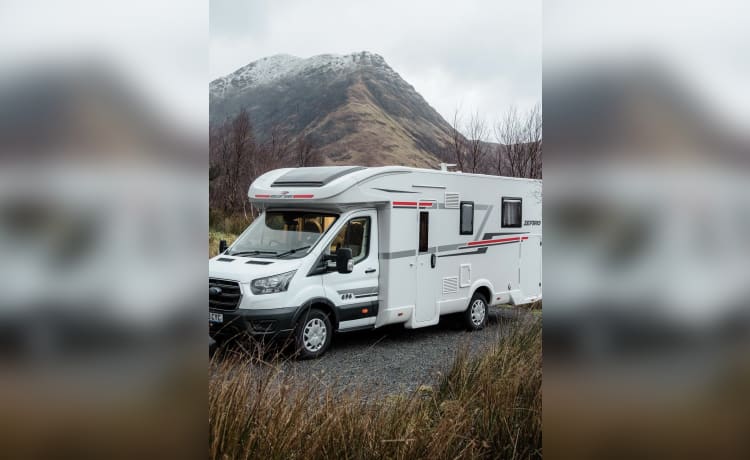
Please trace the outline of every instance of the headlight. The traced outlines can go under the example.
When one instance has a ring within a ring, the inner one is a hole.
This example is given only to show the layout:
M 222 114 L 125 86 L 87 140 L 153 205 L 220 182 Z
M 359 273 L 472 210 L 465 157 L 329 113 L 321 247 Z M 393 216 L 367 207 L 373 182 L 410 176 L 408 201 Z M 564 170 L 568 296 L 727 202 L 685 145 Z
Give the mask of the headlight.
M 256 295 L 274 293 L 286 291 L 292 278 L 296 272 L 296 270 L 280 274 L 253 280 L 250 284 L 252 293 Z

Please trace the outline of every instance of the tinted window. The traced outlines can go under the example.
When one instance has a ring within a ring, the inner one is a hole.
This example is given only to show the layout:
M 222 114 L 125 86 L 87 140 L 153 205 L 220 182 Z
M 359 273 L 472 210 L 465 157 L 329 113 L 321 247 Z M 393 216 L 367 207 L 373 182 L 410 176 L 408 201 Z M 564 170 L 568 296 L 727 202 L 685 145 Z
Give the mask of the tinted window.
M 429 228 L 429 212 L 420 212 L 419 229 L 419 252 L 428 252 Z
M 474 202 L 464 202 L 462 201 L 460 205 L 460 234 L 463 235 L 469 234 L 473 234 L 474 212 Z
M 522 227 L 522 200 L 519 198 L 502 198 L 502 215 L 501 217 L 502 227 Z
M 341 247 L 352 249 L 352 256 L 354 263 L 364 259 L 367 255 L 369 251 L 369 246 L 370 232 L 369 225 L 370 221 L 369 217 L 359 217 L 351 220 L 342 228 L 333 240 L 330 247 L 330 253 L 334 253 Z

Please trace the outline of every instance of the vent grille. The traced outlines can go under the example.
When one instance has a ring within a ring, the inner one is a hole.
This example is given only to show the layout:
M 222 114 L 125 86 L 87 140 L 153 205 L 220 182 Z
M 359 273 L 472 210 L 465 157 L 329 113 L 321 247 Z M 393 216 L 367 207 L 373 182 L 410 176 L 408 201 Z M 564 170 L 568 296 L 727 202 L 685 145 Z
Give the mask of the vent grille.
M 447 277 L 443 278 L 442 283 L 442 290 L 443 294 L 447 294 L 454 293 L 458 292 L 458 277 Z
M 209 308 L 213 310 L 223 310 L 228 311 L 235 310 L 239 305 L 241 297 L 241 291 L 238 282 L 209 278 L 209 288 L 216 287 L 221 288 L 221 293 L 217 295 L 212 295 L 209 291 Z
M 325 184 L 320 181 L 284 181 L 278 180 L 272 183 L 271 187 L 298 187 L 317 188 L 321 187 Z
M 451 192 L 445 192 L 445 209 L 459 209 L 460 198 L 459 193 Z
M 269 265 L 273 263 L 274 262 L 268 261 L 262 261 L 254 260 L 250 260 L 246 262 L 246 264 L 265 265 Z

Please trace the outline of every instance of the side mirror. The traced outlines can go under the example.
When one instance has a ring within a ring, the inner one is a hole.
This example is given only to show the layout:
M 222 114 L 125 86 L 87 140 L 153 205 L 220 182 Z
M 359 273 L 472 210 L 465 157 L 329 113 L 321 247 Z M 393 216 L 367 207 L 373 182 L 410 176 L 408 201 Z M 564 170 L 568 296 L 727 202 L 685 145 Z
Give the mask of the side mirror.
M 352 252 L 350 248 L 339 248 L 336 252 L 336 268 L 338 272 L 344 274 L 353 272 Z
M 219 243 L 219 254 L 223 254 L 228 248 L 228 246 L 227 241 L 222 239 Z

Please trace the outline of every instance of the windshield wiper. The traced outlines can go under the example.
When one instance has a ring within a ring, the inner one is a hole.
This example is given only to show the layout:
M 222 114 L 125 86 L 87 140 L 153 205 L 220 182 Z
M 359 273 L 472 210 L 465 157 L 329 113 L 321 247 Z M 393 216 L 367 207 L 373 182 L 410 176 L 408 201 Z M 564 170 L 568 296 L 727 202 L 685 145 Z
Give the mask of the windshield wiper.
M 294 253 L 311 247 L 311 245 L 308 245 L 293 249 L 277 254 L 276 256 L 277 258 Z
M 233 256 L 253 255 L 264 254 L 269 254 L 273 255 L 277 254 L 276 251 L 250 250 L 252 251 L 244 251 L 234 252 L 226 255 Z

